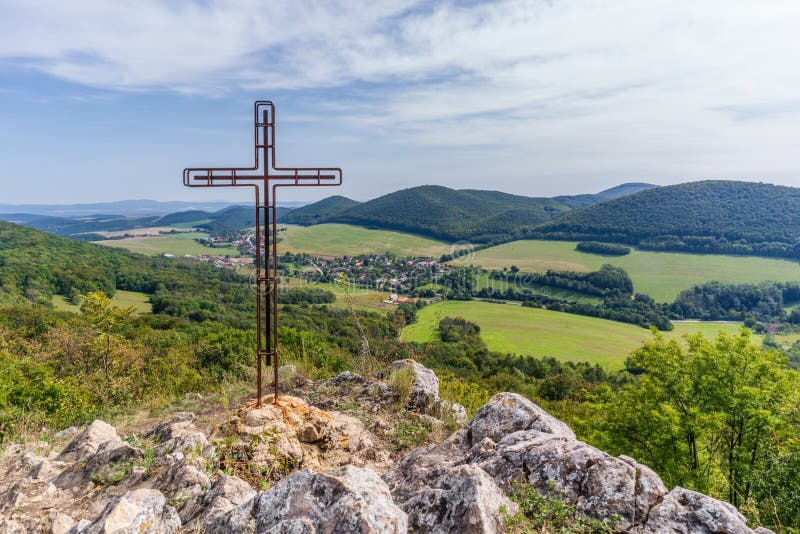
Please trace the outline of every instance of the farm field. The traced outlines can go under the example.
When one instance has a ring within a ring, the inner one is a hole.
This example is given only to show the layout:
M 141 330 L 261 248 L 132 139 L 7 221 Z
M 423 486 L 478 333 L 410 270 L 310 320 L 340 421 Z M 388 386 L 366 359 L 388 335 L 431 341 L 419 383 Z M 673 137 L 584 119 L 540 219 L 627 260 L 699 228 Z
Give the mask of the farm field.
M 535 294 L 540 294 L 552 297 L 586 304 L 599 305 L 603 302 L 602 298 L 589 295 L 567 289 L 557 288 L 551 288 L 538 284 L 526 284 L 525 288 L 533 290 Z M 496 279 L 491 278 L 488 274 L 481 274 L 476 277 L 474 288 L 477 292 L 484 288 L 490 288 L 497 293 L 501 293 L 509 288 L 514 286 L 514 282 Z
M 405 328 L 402 335 L 404 341 L 428 342 L 437 339 L 438 333 L 436 327 L 440 319 L 446 316 L 460 316 L 481 326 L 481 335 L 489 348 L 494 351 L 541 356 L 551 356 L 563 361 L 586 361 L 599 364 L 610 369 L 621 369 L 628 354 L 639 346 L 652 335 L 648 330 L 634 325 L 566 313 L 512 305 L 470 301 L 449 301 L 430 305 L 417 311 L 417 322 Z M 683 335 L 701 332 L 708 337 L 723 331 L 731 333 L 738 332 L 740 327 L 738 323 L 677 322 L 673 331 L 663 333 L 666 338 L 679 338 Z
M 149 255 L 172 254 L 176 256 L 191 255 L 195 256 L 206 255 L 220 256 L 229 255 L 233 257 L 241 256 L 237 248 L 233 247 L 208 247 L 195 242 L 195 238 L 207 237 L 207 234 L 199 232 L 189 232 L 180 234 L 154 237 L 139 237 L 116 240 L 100 241 L 93 242 L 96 244 L 110 247 L 126 249 L 133 252 Z
M 471 264 L 489 269 L 516 266 L 523 270 L 543 272 L 547 270 L 592 271 L 607 263 L 624 268 L 633 280 L 636 291 L 648 294 L 660 302 L 672 302 L 681 290 L 687 289 L 693 285 L 713 280 L 730 283 L 755 283 L 768 280 L 783 281 L 800 281 L 800 264 L 789 260 L 761 258 L 748 256 L 714 255 L 644 251 L 633 249 L 627 256 L 603 256 L 575 251 L 576 242 L 529 240 L 520 240 L 481 250 L 453 261 L 454 264 Z
M 149 295 L 144 293 L 120 290 L 117 290 L 111 302 L 116 306 L 124 308 L 133 306 L 136 314 L 142 314 L 151 313 L 152 307 L 149 301 Z M 54 308 L 61 311 L 80 312 L 79 306 L 70 303 L 62 295 L 54 295 L 52 301 Z
M 279 253 L 290 252 L 295 253 L 302 252 L 324 256 L 350 256 L 364 254 L 383 254 L 387 252 L 400 256 L 411 256 L 439 258 L 441 255 L 451 253 L 454 249 L 447 243 L 399 232 L 370 229 L 350 225 L 329 223 L 305 227 L 294 225 L 286 225 L 287 229 L 279 234 L 282 240 L 278 245 Z
M 160 227 L 151 227 L 112 231 L 104 231 L 92 232 L 107 238 L 114 237 L 121 237 L 127 235 L 131 235 L 137 237 L 156 236 L 160 236 L 162 232 L 178 231 L 179 232 L 186 232 L 187 229 L 176 226 L 162 226 Z
M 332 283 L 311 283 L 299 278 L 289 278 L 287 282 L 283 278 L 280 283 L 280 287 L 292 288 L 299 287 L 309 287 L 325 289 L 333 293 L 336 298 L 336 302 L 330 305 L 337 307 L 348 307 L 347 301 L 348 295 L 352 300 L 353 308 L 360 311 L 367 311 L 371 312 L 382 311 L 388 311 L 396 309 L 396 305 L 382 302 L 390 293 L 386 291 L 377 291 L 355 287 L 351 288 L 346 291 L 338 284 Z

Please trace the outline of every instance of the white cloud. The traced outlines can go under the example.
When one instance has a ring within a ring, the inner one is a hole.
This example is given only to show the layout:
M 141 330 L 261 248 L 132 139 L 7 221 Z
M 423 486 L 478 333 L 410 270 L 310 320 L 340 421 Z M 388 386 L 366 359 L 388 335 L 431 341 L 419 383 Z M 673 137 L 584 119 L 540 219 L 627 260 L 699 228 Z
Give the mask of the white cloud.
M 669 180 L 681 177 L 741 176 L 761 170 L 783 176 L 800 170 L 794 138 L 800 122 L 797 89 L 800 85 L 800 64 L 792 57 L 800 45 L 800 4 L 794 1 L 707 0 L 690 2 L 655 0 L 540 1 L 510 0 L 494 2 L 355 1 L 332 2 L 260 1 L 219 2 L 74 0 L 70 2 L 0 1 L 0 59 L 94 88 L 143 91 L 152 89 L 211 94 L 248 90 L 326 89 L 327 103 L 305 96 L 311 119 L 332 110 L 342 115 L 347 129 L 340 137 L 350 143 L 360 135 L 386 139 L 390 143 L 476 150 L 518 165 L 517 174 L 545 168 L 550 175 L 640 177 Z

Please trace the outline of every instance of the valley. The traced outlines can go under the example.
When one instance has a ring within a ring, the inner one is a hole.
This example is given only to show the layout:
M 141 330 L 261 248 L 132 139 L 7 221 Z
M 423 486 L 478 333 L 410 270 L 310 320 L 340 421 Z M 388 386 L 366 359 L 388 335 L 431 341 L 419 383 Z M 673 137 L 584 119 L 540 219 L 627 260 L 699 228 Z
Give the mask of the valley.
M 606 236 L 543 232 L 556 221 L 629 198 L 655 194 L 660 189 L 635 184 L 600 199 L 597 195 L 536 199 L 484 192 L 423 188 L 382 199 L 376 206 L 337 197 L 297 209 L 297 224 L 279 223 L 278 297 L 281 362 L 317 385 L 344 372 L 370 377 L 394 361 L 413 359 L 436 371 L 443 400 L 463 405 L 470 416 L 498 391 L 518 392 L 571 424 L 584 440 L 618 454 L 671 459 L 684 434 L 674 404 L 676 391 L 703 392 L 735 377 L 734 395 L 748 406 L 754 390 L 763 398 L 759 406 L 778 422 L 786 419 L 800 361 L 800 279 L 794 251 L 764 242 L 691 239 L 628 242 L 612 231 Z M 143 217 L 61 221 L 30 219 L 55 231 L 82 230 L 77 241 L 8 223 L 0 226 L 0 440 L 106 417 L 157 410 L 189 395 L 219 394 L 228 403 L 226 390 L 242 391 L 253 382 L 254 304 L 251 267 L 253 223 L 251 210 L 233 206 L 215 212 L 193 211 Z M 673 482 L 714 492 L 726 485 L 703 486 L 684 468 L 661 467 Z M 427 430 L 411 425 L 392 432 L 400 444 L 423 444 Z M 783 422 L 768 437 L 778 448 L 794 442 Z M 718 477 L 724 472 L 726 457 L 715 452 L 702 459 Z M 720 442 L 716 432 L 703 430 L 704 446 Z M 728 387 L 710 392 L 727 403 Z M 403 378 L 390 373 L 388 380 L 403 390 Z M 650 445 L 663 435 L 667 427 L 669 443 Z M 773 469 L 765 458 L 757 460 L 762 469 Z M 485 202 L 491 207 L 485 214 L 475 207 Z M 709 411 L 715 417 L 730 404 Z

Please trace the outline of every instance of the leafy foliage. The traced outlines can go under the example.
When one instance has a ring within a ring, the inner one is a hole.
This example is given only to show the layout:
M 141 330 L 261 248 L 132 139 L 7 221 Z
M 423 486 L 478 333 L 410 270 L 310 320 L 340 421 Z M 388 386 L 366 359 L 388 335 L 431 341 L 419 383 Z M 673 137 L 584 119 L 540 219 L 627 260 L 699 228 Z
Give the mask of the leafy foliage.
M 781 320 L 785 315 L 784 306 L 800 301 L 800 283 L 767 282 L 759 284 L 724 284 L 717 282 L 710 282 L 681 292 L 671 307 L 671 311 L 676 317 L 709 320 L 744 320 L 749 314 L 760 320 Z M 790 318 L 790 322 L 795 322 L 795 318 Z M 796 322 L 800 322 L 799 316 Z
M 796 503 L 794 492 L 788 495 L 786 473 L 772 480 L 764 480 L 764 469 L 774 467 L 775 456 L 795 452 L 797 404 L 800 387 L 797 372 L 787 369 L 785 357 L 775 351 L 763 351 L 751 342 L 749 332 L 744 329 L 739 336 L 721 334 L 713 341 L 699 335 L 686 337 L 686 348 L 676 341 L 667 341 L 659 335 L 632 354 L 627 364 L 630 370 L 640 376 L 616 391 L 601 387 L 594 398 L 586 427 L 593 442 L 613 453 L 624 451 L 656 469 L 669 486 L 682 485 L 720 497 L 738 506 L 748 504 L 763 508 L 763 518 L 768 521 L 769 501 L 754 501 L 757 492 Z M 784 508 L 781 512 L 786 517 L 797 517 L 798 509 Z
M 610 534 L 615 531 L 609 522 L 596 520 L 579 513 L 574 505 L 569 505 L 554 497 L 540 495 L 536 489 L 527 484 L 514 484 L 511 498 L 519 507 L 519 512 L 512 516 L 506 515 L 507 531 L 513 534 Z

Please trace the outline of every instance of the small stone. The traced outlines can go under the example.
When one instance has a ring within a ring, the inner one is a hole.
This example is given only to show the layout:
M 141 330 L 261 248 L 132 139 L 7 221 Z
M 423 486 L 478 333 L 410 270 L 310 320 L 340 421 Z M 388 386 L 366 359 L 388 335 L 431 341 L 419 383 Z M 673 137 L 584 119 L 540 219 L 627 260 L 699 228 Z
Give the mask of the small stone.
M 53 518 L 51 523 L 50 530 L 50 534 L 66 534 L 74 525 L 75 527 L 75 522 L 72 517 L 69 516 L 58 511 Z

